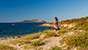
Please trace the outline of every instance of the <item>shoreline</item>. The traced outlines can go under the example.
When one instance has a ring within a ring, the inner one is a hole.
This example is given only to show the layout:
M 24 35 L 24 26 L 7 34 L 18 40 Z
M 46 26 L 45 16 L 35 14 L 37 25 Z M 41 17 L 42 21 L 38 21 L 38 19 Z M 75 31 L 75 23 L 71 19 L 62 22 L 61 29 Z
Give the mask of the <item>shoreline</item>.
M 13 39 L 21 38 L 21 37 L 25 35 L 17 35 L 19 36 L 15 36 L 5 37 L 0 37 L 0 41 L 1 40 Z

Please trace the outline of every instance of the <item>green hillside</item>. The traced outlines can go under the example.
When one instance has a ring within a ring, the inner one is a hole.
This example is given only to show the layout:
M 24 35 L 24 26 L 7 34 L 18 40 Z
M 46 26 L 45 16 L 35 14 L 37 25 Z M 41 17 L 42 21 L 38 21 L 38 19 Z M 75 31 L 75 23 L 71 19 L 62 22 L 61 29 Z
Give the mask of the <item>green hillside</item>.
M 71 19 L 71 20 L 65 20 L 65 21 L 58 22 L 61 25 L 61 24 L 66 24 L 69 25 L 69 24 L 75 24 L 75 26 L 74 27 L 68 28 L 68 27 L 63 27 L 63 30 L 60 30 L 60 31 L 64 31 L 64 32 L 73 32 L 75 34 L 69 35 L 69 36 L 65 37 L 61 40 L 62 45 L 64 42 L 66 45 L 67 46 L 68 50 L 72 49 L 72 48 L 75 48 L 75 47 L 78 48 L 78 50 L 88 50 L 88 31 L 87 31 L 88 30 L 88 17 L 79 18 L 79 19 Z M 63 34 L 59 32 L 58 34 Z M 62 28 L 62 27 L 61 27 Z M 71 33 L 70 34 L 71 34 Z

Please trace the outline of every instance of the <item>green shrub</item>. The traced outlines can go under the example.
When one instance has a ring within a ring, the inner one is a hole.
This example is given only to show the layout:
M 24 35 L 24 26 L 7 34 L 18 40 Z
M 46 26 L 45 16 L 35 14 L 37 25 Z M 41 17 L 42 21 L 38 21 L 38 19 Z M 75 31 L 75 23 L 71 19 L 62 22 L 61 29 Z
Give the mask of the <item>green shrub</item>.
M 6 45 L 0 44 L 0 50 L 17 50 L 14 48 Z
M 24 49 L 28 49 L 28 46 L 24 46 Z
M 63 38 L 62 41 L 66 43 L 67 45 L 72 46 L 76 46 L 74 47 L 80 46 L 80 47 L 88 49 L 88 33 L 77 33 L 77 34 Z
M 19 46 L 23 45 L 23 43 L 21 43 L 17 46 Z
M 17 36 L 17 38 L 20 38 L 22 36 Z
M 40 37 L 40 34 L 37 33 L 35 34 L 26 35 L 18 39 L 10 41 L 9 43 L 15 45 L 18 43 L 22 43 L 29 44 L 30 42 L 30 40 L 35 39 Z
M 8 43 L 15 45 L 21 41 L 18 40 L 13 40 Z
M 48 33 L 47 29 L 46 31 L 45 29 L 44 33 Z
M 35 46 L 35 47 L 39 46 L 43 44 L 43 42 L 40 38 L 39 40 L 35 41 L 30 44 L 31 46 Z
M 22 44 L 29 44 L 30 42 L 30 40 L 19 39 L 13 40 L 8 43 L 11 44 L 15 45 L 19 43 Z
M 26 35 L 22 38 L 24 39 L 29 40 L 32 39 L 30 40 L 35 39 L 40 37 L 40 34 L 36 33 L 34 34 L 32 34 Z
M 66 29 L 62 29 L 57 33 L 60 35 L 62 35 L 68 31 Z
M 32 35 L 30 38 L 30 39 L 34 39 L 39 38 L 39 35 L 35 34 L 36 35 Z
M 63 50 L 61 48 L 57 46 L 53 46 L 53 48 L 52 46 L 50 50 Z
M 29 44 L 30 42 L 30 40 L 28 40 L 24 41 L 25 44 Z
M 45 36 L 45 38 L 50 37 L 52 37 L 58 35 L 54 32 L 49 32 L 51 33 L 47 33 Z

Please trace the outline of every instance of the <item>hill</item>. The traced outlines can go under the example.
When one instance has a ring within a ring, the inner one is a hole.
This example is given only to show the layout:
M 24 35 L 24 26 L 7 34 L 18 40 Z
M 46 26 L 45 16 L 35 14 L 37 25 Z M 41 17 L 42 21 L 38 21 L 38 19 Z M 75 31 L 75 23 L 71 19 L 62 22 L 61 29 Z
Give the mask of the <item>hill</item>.
M 14 23 L 47 23 L 45 21 L 36 19 L 31 19 L 33 20 L 26 20 L 18 22 L 11 22 Z

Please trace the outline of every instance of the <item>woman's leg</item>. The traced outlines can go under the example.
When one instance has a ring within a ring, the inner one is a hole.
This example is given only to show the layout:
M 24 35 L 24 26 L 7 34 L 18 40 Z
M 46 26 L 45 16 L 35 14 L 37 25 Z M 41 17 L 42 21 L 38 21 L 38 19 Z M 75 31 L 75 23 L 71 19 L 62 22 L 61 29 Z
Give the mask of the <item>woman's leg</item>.
M 57 30 L 55 28 L 55 33 L 58 34 Z

